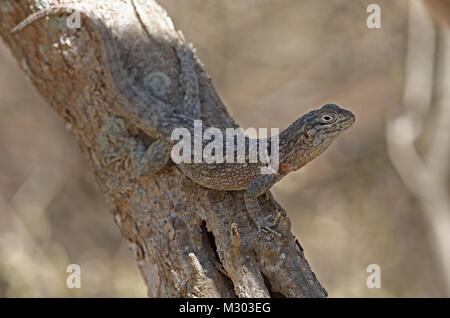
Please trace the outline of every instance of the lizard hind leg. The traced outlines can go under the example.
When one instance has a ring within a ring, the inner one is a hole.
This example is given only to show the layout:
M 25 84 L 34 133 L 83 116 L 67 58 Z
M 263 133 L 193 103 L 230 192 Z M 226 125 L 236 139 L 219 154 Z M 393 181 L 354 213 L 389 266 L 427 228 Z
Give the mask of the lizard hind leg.
M 140 141 L 133 138 L 131 142 L 131 156 L 132 160 L 136 173 L 140 176 L 156 173 L 166 165 L 169 159 L 170 155 L 170 150 L 168 146 L 160 140 L 154 141 L 146 150 L 144 144 Z

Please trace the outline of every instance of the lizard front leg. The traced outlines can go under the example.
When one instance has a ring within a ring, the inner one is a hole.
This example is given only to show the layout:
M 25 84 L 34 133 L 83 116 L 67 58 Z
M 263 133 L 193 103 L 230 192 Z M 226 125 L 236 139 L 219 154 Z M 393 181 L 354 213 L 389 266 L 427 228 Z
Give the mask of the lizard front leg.
M 154 141 L 146 150 L 144 144 L 140 141 L 132 137 L 129 142 L 131 147 L 130 147 L 132 162 L 137 174 L 140 176 L 155 173 L 165 166 L 169 160 L 170 152 L 169 146 L 165 144 L 160 140 Z
M 265 193 L 278 181 L 282 178 L 282 175 L 277 172 L 273 174 L 268 174 L 262 175 L 253 181 L 249 186 L 246 191 L 244 195 L 244 199 L 247 210 L 250 216 L 254 221 L 258 227 L 258 229 L 264 229 L 278 236 L 281 236 L 281 234 L 272 229 L 276 222 L 274 222 L 268 226 L 260 221 L 260 214 L 261 210 L 257 198 L 261 195 Z M 278 219 L 278 215 L 276 219 Z

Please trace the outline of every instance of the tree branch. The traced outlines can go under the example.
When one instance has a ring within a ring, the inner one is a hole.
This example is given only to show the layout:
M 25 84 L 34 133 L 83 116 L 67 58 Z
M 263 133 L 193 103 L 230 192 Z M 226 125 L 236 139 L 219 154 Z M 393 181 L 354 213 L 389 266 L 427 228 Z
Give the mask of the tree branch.
M 71 128 L 90 164 L 96 180 L 105 197 L 123 236 L 128 242 L 147 285 L 149 297 L 268 297 L 274 292 L 289 297 L 326 297 L 326 293 L 312 272 L 304 256 L 302 249 L 290 231 L 291 224 L 284 210 L 270 195 L 259 198 L 263 215 L 275 215 L 277 210 L 283 212 L 277 229 L 281 229 L 282 237 L 258 232 L 248 216 L 244 205 L 242 192 L 224 192 L 209 190 L 198 185 L 182 174 L 174 164 L 170 164 L 157 174 L 149 176 L 139 176 L 131 162 L 127 141 L 131 138 L 136 138 L 149 145 L 155 137 L 168 139 L 173 128 L 184 124 L 185 119 L 182 107 L 183 89 L 179 84 L 180 68 L 175 49 L 180 45 L 180 38 L 166 12 L 153 1 L 83 1 L 81 29 L 66 28 L 66 16 L 57 16 L 37 21 L 18 34 L 10 35 L 10 30 L 28 15 L 39 8 L 37 0 L 5 2 L 0 11 L 0 34 L 23 70 L 42 95 Z M 220 128 L 237 127 L 218 97 L 199 60 L 194 67 L 198 76 L 202 109 L 201 119 L 205 125 Z

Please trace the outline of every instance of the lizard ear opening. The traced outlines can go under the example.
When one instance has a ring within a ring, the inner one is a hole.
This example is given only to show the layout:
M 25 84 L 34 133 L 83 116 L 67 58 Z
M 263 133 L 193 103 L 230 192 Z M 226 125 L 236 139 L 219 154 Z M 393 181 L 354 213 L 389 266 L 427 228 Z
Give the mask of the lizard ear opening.
M 307 130 L 305 129 L 304 128 L 303 135 L 304 137 L 309 140 L 310 138 L 311 140 L 311 137 Z

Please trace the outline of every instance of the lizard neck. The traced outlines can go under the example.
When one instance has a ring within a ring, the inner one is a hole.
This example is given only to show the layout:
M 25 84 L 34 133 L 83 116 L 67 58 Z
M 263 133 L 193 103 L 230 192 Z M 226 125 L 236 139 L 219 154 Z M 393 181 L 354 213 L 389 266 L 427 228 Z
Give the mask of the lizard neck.
M 294 171 L 299 169 L 318 156 L 325 151 L 329 144 L 330 143 L 315 143 L 315 137 L 308 133 L 312 127 L 308 126 L 312 119 L 307 114 L 297 120 L 279 134 L 279 155 L 280 161 L 287 170 Z
M 278 135 L 279 141 L 279 155 L 280 163 L 282 163 L 290 169 L 288 170 L 296 170 L 300 160 L 300 162 L 305 149 L 300 149 L 305 147 L 304 138 L 305 138 L 304 134 L 306 118 L 303 116 L 292 123 L 289 127 L 285 129 Z

